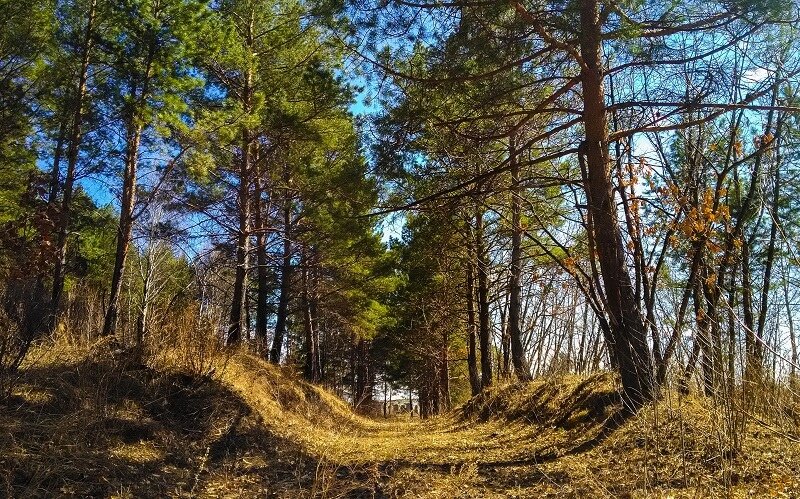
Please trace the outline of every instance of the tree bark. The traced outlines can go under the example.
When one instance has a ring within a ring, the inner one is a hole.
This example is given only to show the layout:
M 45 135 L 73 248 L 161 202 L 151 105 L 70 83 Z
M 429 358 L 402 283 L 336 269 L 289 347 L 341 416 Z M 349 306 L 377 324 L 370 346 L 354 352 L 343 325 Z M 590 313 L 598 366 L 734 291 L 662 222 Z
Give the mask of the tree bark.
M 522 191 L 519 177 L 520 173 L 520 164 L 518 160 L 514 134 L 509 139 L 509 155 L 511 170 L 511 202 L 512 222 L 511 253 L 511 269 L 509 283 L 509 292 L 510 298 L 508 323 L 512 362 L 516 377 L 521 380 L 526 381 L 531 379 L 530 367 L 526 359 L 522 340 L 521 317 L 521 290 L 522 256 L 521 245 L 522 237 L 521 214 L 521 199 Z
M 236 266 L 231 309 L 227 341 L 228 346 L 239 343 L 247 326 L 244 322 L 245 298 L 250 236 L 250 159 L 251 139 L 249 130 L 245 129 L 242 132 L 242 147 L 239 172 L 239 184 L 237 200 L 238 220 L 236 255 Z
M 243 126 L 241 133 L 241 154 L 239 164 L 239 182 L 237 199 L 238 219 L 236 265 L 232 302 L 227 341 L 228 346 L 240 342 L 243 334 L 248 326 L 243 312 L 246 308 L 246 287 L 250 237 L 250 209 L 251 159 L 253 140 L 252 132 L 247 126 Z M 241 97 L 242 108 L 245 114 L 249 114 L 252 109 L 253 83 L 253 72 L 252 65 L 248 60 L 245 72 Z M 255 13 L 251 8 L 248 27 L 247 25 L 244 44 L 248 54 L 253 51 L 254 39 L 253 27 Z
M 356 338 L 354 346 L 356 361 L 353 367 L 355 372 L 354 381 L 354 407 L 358 407 L 362 404 L 369 406 L 372 400 L 374 380 L 373 376 L 375 372 L 370 369 L 369 348 L 369 341 L 360 338 Z
M 661 358 L 657 363 L 656 381 L 660 386 L 666 381 L 666 376 L 669 363 L 681 338 L 684 320 L 689 301 L 692 295 L 696 278 L 702 258 L 703 245 L 706 243 L 702 242 L 694 244 L 692 262 L 689 277 L 686 284 L 675 320 L 672 333 Z
M 745 335 L 746 362 L 745 369 L 745 380 L 750 383 L 758 383 L 761 378 L 763 367 L 763 347 L 756 335 L 756 330 L 755 319 L 753 311 L 753 303 L 752 276 L 750 262 L 750 242 L 743 236 L 741 249 L 742 289 L 743 323 Z M 755 182 L 756 178 L 750 181 Z
M 291 288 L 292 260 L 292 205 L 289 181 L 289 167 L 285 164 L 283 176 L 284 188 L 283 225 L 283 250 L 280 281 L 280 292 L 276 320 L 276 326 L 270 353 L 270 362 L 279 364 L 283 345 L 283 341 L 286 333 L 289 299 Z
M 311 293 L 312 280 L 309 275 L 311 263 L 307 248 L 304 247 L 302 261 L 302 285 L 303 289 L 302 300 L 303 321 L 305 338 L 304 351 L 304 373 L 306 378 L 312 382 L 318 382 L 320 373 L 319 363 L 318 336 L 315 326 L 316 307 Z
M 587 176 L 584 181 L 588 204 L 592 215 L 596 247 L 606 295 L 613 343 L 609 348 L 615 351 L 622 383 L 623 401 L 628 411 L 636 411 L 652 398 L 654 393 L 653 364 L 644 326 L 626 266 L 625 255 L 612 185 L 609 172 L 607 111 L 605 106 L 603 84 L 604 72 L 601 61 L 601 25 L 598 2 L 594 0 L 582 0 L 580 11 L 580 52 L 582 60 L 581 77 L 584 107 L 583 116 L 585 139 L 581 148 L 587 162 Z
M 710 316 L 707 312 L 703 304 L 705 300 L 700 283 L 695 283 L 695 299 L 696 323 L 697 327 L 696 338 L 701 348 L 701 364 L 703 372 L 703 383 L 705 395 L 711 397 L 715 395 L 717 386 L 717 371 L 718 367 L 714 350 L 714 346 L 711 329 L 709 321 Z
M 267 341 L 268 317 L 269 281 L 267 269 L 268 264 L 266 247 L 267 231 L 264 214 L 269 212 L 265 209 L 263 197 L 264 191 L 262 178 L 259 174 L 255 180 L 255 187 L 254 220 L 256 232 L 257 287 L 256 310 L 256 336 L 260 344 L 263 356 L 268 357 Z
M 68 116 L 63 116 L 60 121 L 58 134 L 56 140 L 56 144 L 53 153 L 53 161 L 50 176 L 50 182 L 48 196 L 48 204 L 54 207 L 58 204 L 58 194 L 60 186 L 61 160 L 63 153 L 63 148 L 66 141 L 67 129 L 70 119 Z M 66 112 L 64 114 L 70 114 Z
M 798 341 L 795 332 L 794 322 L 792 312 L 792 306 L 789 294 L 789 281 L 788 277 L 789 271 L 787 268 L 785 274 L 783 289 L 788 327 L 788 333 L 790 342 L 791 352 L 790 381 L 790 386 L 793 387 L 797 384 L 797 368 L 799 360 L 798 347 Z
M 467 316 L 468 342 L 468 357 L 467 357 L 469 377 L 472 397 L 480 393 L 481 385 L 477 362 L 477 355 L 476 334 L 477 328 L 475 308 L 474 262 L 473 259 L 473 253 L 470 249 L 470 257 L 467 265 L 466 288 Z M 468 245 L 472 248 L 472 241 Z
M 140 350 L 143 346 L 145 337 L 147 333 L 153 290 L 153 280 L 155 269 L 155 260 L 156 256 L 152 237 L 149 237 L 148 244 L 145 257 L 146 261 L 146 266 L 143 273 L 142 294 L 139 313 L 136 326 L 136 342 L 135 346 Z
M 483 222 L 483 212 L 477 209 L 475 219 L 475 243 L 478 273 L 478 304 L 479 338 L 481 357 L 481 385 L 484 389 L 492 384 L 492 365 L 491 340 L 488 277 L 488 256 L 485 248 Z
M 511 374 L 511 342 L 509 333 L 508 314 L 510 296 L 507 292 L 504 303 L 499 312 L 501 340 L 500 353 L 497 364 L 497 376 L 509 377 Z
M 776 247 L 781 185 L 781 163 L 780 146 L 782 123 L 782 119 L 778 118 L 776 133 L 772 144 L 761 145 L 764 147 L 771 146 L 777 151 L 775 161 L 775 171 L 773 181 L 772 201 L 770 211 L 770 232 L 767 250 L 764 260 L 764 270 L 760 301 L 760 305 L 755 335 L 754 339 L 759 347 L 757 351 L 760 355 L 758 361 L 763 362 L 763 341 L 765 337 L 766 323 L 773 266 L 776 253 Z M 773 95 L 773 104 L 776 99 Z
M 440 361 L 439 391 L 439 405 L 438 403 L 437 413 L 446 411 L 450 409 L 450 388 L 449 365 L 449 337 L 447 329 L 445 328 L 442 334 L 442 341 Z
M 88 71 L 91 59 L 92 43 L 96 6 L 96 0 L 92 0 L 87 14 L 80 71 L 74 97 L 72 122 L 68 140 L 67 165 L 59 217 L 59 226 L 56 244 L 56 255 L 50 301 L 50 315 L 48 321 L 48 330 L 52 333 L 57 326 L 59 313 L 59 306 L 64 287 L 66 268 L 67 238 L 69 233 L 70 223 L 70 213 L 79 151 L 83 132 L 82 127 L 83 113 L 87 90 Z M 55 186 L 58 182 L 58 163 L 60 152 L 60 143 L 54 161 L 54 174 Z
M 112 276 L 112 281 L 108 307 L 105 316 L 102 336 L 110 336 L 115 334 L 116 330 L 123 275 L 132 234 L 133 214 L 136 198 L 136 187 L 137 181 L 136 177 L 138 164 L 138 152 L 141 139 L 142 128 L 137 122 L 138 120 L 132 117 L 129 124 L 129 130 L 127 138 L 127 147 L 121 204 L 121 211 L 116 240 L 115 261 Z

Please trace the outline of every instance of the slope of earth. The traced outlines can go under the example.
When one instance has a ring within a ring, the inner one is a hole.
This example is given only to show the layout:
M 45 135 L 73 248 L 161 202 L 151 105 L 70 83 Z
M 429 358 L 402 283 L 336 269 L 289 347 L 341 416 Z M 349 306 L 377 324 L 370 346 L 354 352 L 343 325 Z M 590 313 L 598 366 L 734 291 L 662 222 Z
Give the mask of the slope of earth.
M 612 377 L 605 375 L 582 378 L 572 376 L 493 388 L 447 416 L 426 421 L 402 419 L 376 420 L 357 416 L 337 397 L 249 354 L 234 354 L 212 378 L 191 376 L 174 369 L 133 366 L 105 360 L 105 356 L 78 351 L 66 356 L 40 356 L 24 369 L 12 397 L 0 404 L 0 495 L 11 497 L 89 496 L 98 497 L 638 497 L 703 497 L 711 495 L 797 497 L 800 492 L 800 449 L 796 421 L 780 430 L 764 419 L 738 427 L 742 449 L 734 453 L 729 444 L 731 422 L 717 415 L 726 413 L 705 399 L 668 396 L 627 421 L 615 416 L 618 406 Z
M 274 421 L 266 421 L 233 390 L 219 379 L 186 374 L 179 369 L 154 368 L 111 359 L 112 352 L 65 348 L 61 345 L 33 352 L 23 369 L 10 397 L 0 401 L 0 497 L 265 497 L 313 497 L 327 494 L 319 487 L 336 487 L 337 492 L 357 496 L 366 494 L 360 476 L 326 476 L 320 459 L 297 442 L 285 438 Z M 272 369 L 273 379 L 283 392 L 311 387 L 292 381 L 277 369 Z M 328 416 L 354 417 L 345 405 L 337 402 L 335 410 L 327 411 Z M 315 388 L 310 391 L 335 401 L 334 397 Z M 228 360 L 233 369 L 239 366 L 238 356 Z

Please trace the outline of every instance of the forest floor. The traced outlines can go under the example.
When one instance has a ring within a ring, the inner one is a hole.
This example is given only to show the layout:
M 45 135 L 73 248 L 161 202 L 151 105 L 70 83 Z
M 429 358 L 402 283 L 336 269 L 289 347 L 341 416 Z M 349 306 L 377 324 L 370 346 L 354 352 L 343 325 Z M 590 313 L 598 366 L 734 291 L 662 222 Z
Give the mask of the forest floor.
M 15 497 L 465 497 L 800 497 L 800 433 L 797 412 L 783 411 L 784 417 L 771 421 L 755 416 L 737 430 L 741 445 L 736 452 L 730 444 L 731 422 L 725 411 L 704 398 L 666 395 L 662 401 L 625 420 L 615 416 L 618 406 L 611 375 L 552 377 L 546 381 L 498 386 L 445 416 L 423 421 L 408 418 L 372 419 L 355 415 L 343 401 L 315 386 L 304 383 L 288 370 L 277 368 L 246 354 L 235 354 L 210 376 L 193 376 L 168 366 L 148 367 L 107 360 L 107 356 L 83 350 L 66 351 L 60 347 L 59 354 L 39 353 L 24 368 L 11 397 L 0 404 L 0 496 Z

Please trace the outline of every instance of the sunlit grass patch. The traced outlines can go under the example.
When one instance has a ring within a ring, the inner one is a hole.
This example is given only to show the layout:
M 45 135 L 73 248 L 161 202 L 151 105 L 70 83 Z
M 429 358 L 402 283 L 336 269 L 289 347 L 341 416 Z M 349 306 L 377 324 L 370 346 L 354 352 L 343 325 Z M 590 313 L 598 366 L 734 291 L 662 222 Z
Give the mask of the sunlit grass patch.
M 16 397 L 28 404 L 37 405 L 44 405 L 53 402 L 55 397 L 52 391 L 47 389 L 44 389 L 33 384 L 25 383 L 25 384 L 17 384 L 11 394 L 12 397 Z
M 124 460 L 133 464 L 140 464 L 151 463 L 161 461 L 166 456 L 162 449 L 156 448 L 152 442 L 142 441 L 135 443 L 123 443 L 116 447 L 111 449 L 110 453 L 113 457 Z

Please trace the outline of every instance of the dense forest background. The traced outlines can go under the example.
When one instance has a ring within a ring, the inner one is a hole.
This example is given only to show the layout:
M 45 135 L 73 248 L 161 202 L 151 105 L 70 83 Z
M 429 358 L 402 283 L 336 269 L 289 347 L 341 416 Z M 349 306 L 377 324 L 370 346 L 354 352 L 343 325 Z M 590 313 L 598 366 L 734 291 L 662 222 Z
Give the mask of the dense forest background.
M 735 415 L 724 422 L 731 439 L 745 419 L 797 397 L 799 371 L 797 318 L 800 290 L 798 197 L 800 193 L 797 4 L 784 0 L 496 2 L 492 1 L 108 0 L 1 1 L 0 13 L 0 369 L 6 392 L 32 344 L 56 339 L 85 344 L 107 341 L 144 359 L 174 351 L 189 352 L 199 372 L 210 354 L 238 344 L 277 364 L 288 364 L 367 411 L 393 390 L 412 391 L 423 417 L 441 413 L 499 381 L 605 370 L 617 372 L 624 406 L 634 412 L 669 386 L 710 396 Z

